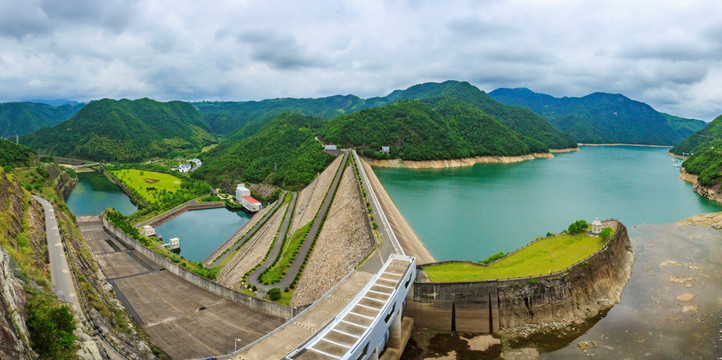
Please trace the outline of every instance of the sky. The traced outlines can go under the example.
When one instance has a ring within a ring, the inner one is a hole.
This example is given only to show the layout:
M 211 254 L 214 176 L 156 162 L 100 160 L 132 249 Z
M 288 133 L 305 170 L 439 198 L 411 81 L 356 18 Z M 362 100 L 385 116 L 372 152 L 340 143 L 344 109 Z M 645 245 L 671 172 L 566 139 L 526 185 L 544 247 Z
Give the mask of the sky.
M 488 92 L 500 87 L 524 87 L 558 97 L 583 96 L 593 92 L 620 93 L 671 114 L 710 121 L 722 113 L 722 1 L 666 1 L 662 0 L 506 1 L 485 0 L 467 1 L 386 0 L 340 1 L 248 1 L 0 0 L 0 102 L 60 98 L 84 101 L 102 98 L 152 98 L 158 100 L 257 100 L 282 97 L 318 97 L 349 93 L 363 97 L 384 96 L 392 91 L 428 81 L 465 80 Z

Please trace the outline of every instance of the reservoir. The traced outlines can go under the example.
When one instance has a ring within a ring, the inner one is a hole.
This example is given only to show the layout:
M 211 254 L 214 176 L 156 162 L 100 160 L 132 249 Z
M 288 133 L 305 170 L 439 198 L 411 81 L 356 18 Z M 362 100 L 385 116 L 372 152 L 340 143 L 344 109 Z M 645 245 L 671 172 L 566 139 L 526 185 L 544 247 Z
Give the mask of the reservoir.
M 100 172 L 82 172 L 78 174 L 78 182 L 67 198 L 66 202 L 71 211 L 77 216 L 85 216 L 98 215 L 107 208 L 114 208 L 126 216 L 135 212 L 137 208 L 116 184 L 113 183 L 109 180 Z
M 615 218 L 621 221 L 629 228 L 639 224 L 661 224 L 674 222 L 697 214 L 722 211 L 722 206 L 693 193 L 692 185 L 678 178 L 679 172 L 668 155 L 669 148 L 612 146 L 596 147 L 585 146 L 578 152 L 555 154 L 555 158 L 534 160 L 511 164 L 478 164 L 472 167 L 433 169 L 399 169 L 375 168 L 374 172 L 408 223 L 437 261 L 456 259 L 477 261 L 497 252 L 514 250 L 548 232 L 558 233 L 576 219 Z
M 187 259 L 195 261 L 203 261 L 236 232 L 250 219 L 251 215 L 241 210 L 229 210 L 224 208 L 209 209 L 188 211 L 165 223 L 156 227 L 156 233 L 163 237 L 165 243 L 171 238 L 177 237 L 180 239 L 181 255 Z

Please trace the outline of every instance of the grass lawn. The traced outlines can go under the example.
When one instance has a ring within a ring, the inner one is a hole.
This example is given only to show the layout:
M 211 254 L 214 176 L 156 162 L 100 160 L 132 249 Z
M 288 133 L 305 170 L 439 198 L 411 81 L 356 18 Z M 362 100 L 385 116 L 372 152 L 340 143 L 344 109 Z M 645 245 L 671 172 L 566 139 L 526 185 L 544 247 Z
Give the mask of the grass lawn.
M 112 174 L 117 178 L 125 185 L 134 190 L 145 200 L 149 202 L 153 202 L 157 201 L 162 190 L 172 193 L 180 189 L 182 180 L 172 175 L 156 172 L 133 169 L 112 170 Z
M 290 306 L 290 302 L 292 297 L 294 293 L 294 290 L 289 290 L 289 292 L 284 292 L 282 289 L 281 294 L 281 298 L 277 300 L 273 301 L 275 302 L 284 305 Z M 266 300 L 272 301 L 274 300 L 270 300 L 270 297 L 271 296 L 267 295 L 263 298 Z
M 539 241 L 524 249 L 487 267 L 477 266 L 466 263 L 456 263 L 428 266 L 423 268 L 434 282 L 448 282 L 475 281 L 521 277 L 541 275 L 560 271 L 587 257 L 602 247 L 605 243 L 598 237 L 593 237 L 583 233 L 560 235 Z
M 312 222 L 310 222 L 297 230 L 284 245 L 284 247 L 279 255 L 280 259 L 275 265 L 267 270 L 261 277 L 261 281 L 267 281 L 271 284 L 278 283 L 286 275 L 282 273 L 287 271 L 290 267 L 302 245 L 310 229 Z M 282 241 L 282 239 L 277 239 L 277 241 Z

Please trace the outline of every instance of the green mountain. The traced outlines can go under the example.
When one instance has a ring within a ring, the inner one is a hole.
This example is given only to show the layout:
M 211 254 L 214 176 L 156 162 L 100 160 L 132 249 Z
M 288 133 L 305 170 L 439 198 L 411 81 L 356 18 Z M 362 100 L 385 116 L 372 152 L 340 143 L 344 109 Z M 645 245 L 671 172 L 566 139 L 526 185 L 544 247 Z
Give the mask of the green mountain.
M 0 139 L 0 167 L 21 167 L 34 165 L 37 161 L 37 157 L 34 151 L 28 147 L 23 145 L 18 145 L 13 141 L 2 139 Z
M 674 145 L 692 133 L 703 128 L 707 124 L 701 120 L 687 119 L 658 112 L 648 105 L 628 98 L 620 94 L 594 93 L 580 98 L 574 97 L 555 98 L 549 95 L 537 93 L 525 88 L 509 89 L 501 88 L 488 93 L 492 98 L 505 104 L 525 107 L 539 114 L 559 129 L 571 135 L 578 141 L 584 143 L 620 143 L 658 145 Z
M 324 123 L 323 119 L 291 113 L 283 113 L 273 119 L 252 136 L 242 139 L 227 138 L 216 147 L 202 154 L 203 166 L 193 173 L 193 177 L 202 178 L 215 185 L 226 181 L 238 180 L 258 183 L 265 182 L 291 189 L 299 189 L 307 184 L 332 161 L 333 157 L 323 152 L 323 145 L 314 138 Z
M 406 160 L 429 160 L 454 159 L 490 155 L 521 155 L 531 153 L 530 149 L 519 134 L 498 122 L 490 116 L 473 106 L 448 97 L 440 97 L 423 100 L 402 100 L 386 107 L 366 109 L 356 113 L 338 117 L 326 124 L 320 132 L 320 137 L 326 142 L 335 143 L 345 147 L 354 147 L 370 150 L 363 153 L 367 156 L 380 157 L 378 151 L 383 146 L 390 146 L 389 158 L 400 158 Z
M 132 162 L 159 156 L 170 155 L 181 150 L 199 150 L 204 146 L 214 141 L 209 128 L 198 111 L 188 103 L 176 101 L 164 103 L 145 98 L 133 101 L 125 99 L 121 100 L 104 99 L 91 102 L 80 110 L 76 116 L 53 127 L 41 129 L 32 134 L 21 137 L 21 143 L 26 144 L 42 154 L 96 160 Z
M 236 139 L 241 139 L 252 135 L 279 113 L 290 112 L 330 119 L 341 115 L 353 113 L 365 109 L 389 105 L 402 100 L 421 100 L 441 97 L 445 97 L 474 106 L 518 133 L 532 152 L 546 152 L 551 148 L 555 149 L 560 148 L 576 147 L 576 142 L 569 136 L 562 133 L 538 115 L 526 109 L 502 104 L 492 99 L 485 93 L 467 82 L 448 81 L 441 83 L 426 83 L 413 86 L 405 90 L 396 90 L 386 96 L 363 99 L 353 95 L 342 96 L 340 95 L 316 99 L 296 99 L 290 98 L 266 100 L 258 102 L 208 102 L 194 103 L 214 131 L 220 134 L 231 134 Z
M 719 116 L 702 129 L 695 132 L 687 137 L 669 151 L 675 154 L 681 155 L 684 153 L 694 153 L 704 148 L 710 147 L 717 142 L 722 141 L 722 116 Z
M 26 102 L 11 102 L 9 103 L 0 103 L 0 137 L 4 138 L 8 138 L 31 133 L 41 128 L 52 126 L 71 118 L 85 105 L 83 104 L 77 104 L 73 105 L 69 104 L 54 106 L 42 103 Z

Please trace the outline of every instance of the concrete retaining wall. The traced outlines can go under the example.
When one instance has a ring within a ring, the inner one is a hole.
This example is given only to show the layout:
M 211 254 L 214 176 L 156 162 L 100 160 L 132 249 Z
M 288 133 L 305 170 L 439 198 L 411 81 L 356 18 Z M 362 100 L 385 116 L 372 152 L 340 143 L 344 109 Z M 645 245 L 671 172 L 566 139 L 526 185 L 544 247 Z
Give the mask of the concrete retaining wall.
M 220 208 L 225 207 L 225 204 L 221 202 L 194 202 L 195 200 L 190 201 L 192 202 L 187 202 L 149 220 L 141 223 L 136 226 L 140 226 L 148 224 L 153 227 L 157 227 L 164 223 L 169 221 L 175 218 L 188 211 L 195 210 L 205 209 Z
M 502 331 L 513 332 L 531 325 L 541 327 L 552 323 L 566 324 L 593 316 L 617 303 L 621 297 L 621 292 L 631 273 L 631 267 L 634 259 L 626 227 L 618 221 L 616 231 L 603 247 L 595 253 L 560 272 L 542 276 L 487 281 L 446 283 L 416 282 L 408 300 L 407 315 L 414 318 L 418 327 L 450 331 L 493 333 Z
M 102 217 L 103 224 L 107 231 L 158 265 L 191 283 L 224 298 L 234 302 L 243 304 L 259 312 L 270 315 L 287 319 L 293 317 L 294 313 L 293 308 L 254 297 L 223 286 L 194 273 L 172 262 L 166 258 L 154 252 L 137 241 L 111 225 L 107 219 Z

